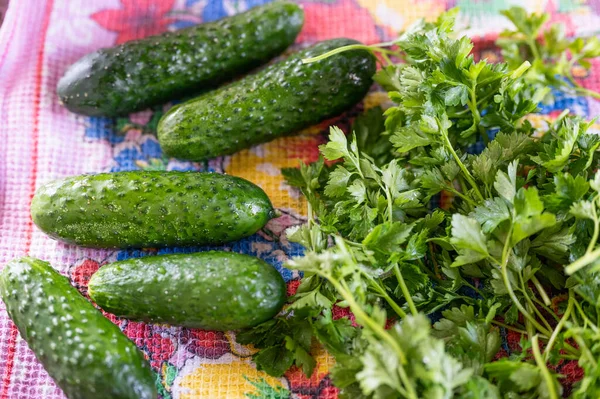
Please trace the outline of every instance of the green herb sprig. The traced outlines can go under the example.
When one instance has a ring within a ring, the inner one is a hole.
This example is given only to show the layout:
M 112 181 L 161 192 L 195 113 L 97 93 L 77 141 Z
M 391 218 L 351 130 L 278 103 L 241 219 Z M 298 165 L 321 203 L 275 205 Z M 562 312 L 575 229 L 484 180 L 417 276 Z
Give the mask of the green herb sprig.
M 499 43 L 504 52 L 513 51 L 503 64 L 474 60 L 471 40 L 453 34 L 455 10 L 445 13 L 435 23 L 418 22 L 393 42 L 375 46 L 360 46 L 381 55 L 384 64 L 374 79 L 387 91 L 393 107 L 372 109 L 355 120 L 350 136 L 332 126 L 328 143 L 320 147 L 322 159 L 312 164 L 282 171 L 288 182 L 307 196 L 308 223 L 288 230 L 288 240 L 304 245 L 307 255 L 290 260 L 286 266 L 304 273 L 298 289 L 281 317 L 238 335 L 241 343 L 253 343 L 261 350 L 253 357 L 259 368 L 278 376 L 295 363 L 309 376 L 315 364 L 309 354 L 311 345 L 319 341 L 337 360 L 330 376 L 344 398 L 560 398 L 565 391 L 553 366 L 576 360 L 585 375 L 570 391 L 573 398 L 597 398 L 600 393 L 600 245 L 600 175 L 597 171 L 599 137 L 589 132 L 592 123 L 564 112 L 541 132 L 526 120 L 549 94 L 550 87 L 589 95 L 578 86 L 568 84 L 572 65 L 589 66 L 589 59 L 596 56 L 596 39 L 569 41 L 552 28 L 540 34 L 545 18 L 513 8 L 505 13 L 516 25 L 516 31 L 504 34 Z M 522 335 L 521 350 L 498 360 L 502 328 Z M 452 200 L 442 208 L 431 205 L 440 192 L 452 193 Z M 333 318 L 335 307 L 348 307 L 354 318 Z M 487 144 L 482 152 L 474 155 L 469 147 L 480 139 Z M 352 45 L 306 61 L 311 62 L 357 47 Z M 433 325 L 427 316 L 441 315 Z M 548 63 L 565 59 L 563 66 Z M 520 51 L 525 44 L 532 53 Z M 555 298 L 565 298 L 557 307 Z

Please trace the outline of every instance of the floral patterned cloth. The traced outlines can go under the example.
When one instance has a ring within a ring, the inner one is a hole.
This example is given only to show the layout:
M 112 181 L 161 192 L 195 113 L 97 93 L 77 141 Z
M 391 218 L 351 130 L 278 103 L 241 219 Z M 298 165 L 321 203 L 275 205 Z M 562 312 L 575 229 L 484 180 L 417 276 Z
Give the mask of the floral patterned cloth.
M 55 89 L 58 80 L 69 65 L 88 52 L 130 40 L 217 19 L 262 4 L 269 0 L 12 0 L 0 31 L 0 228 L 0 268 L 12 258 L 26 254 L 48 260 L 70 279 L 85 296 L 90 275 L 104 263 L 157 252 L 89 250 L 53 241 L 36 229 L 29 217 L 29 203 L 36 188 L 52 179 L 83 173 L 140 169 L 169 170 L 211 170 L 241 176 L 263 187 L 283 216 L 270 222 L 260 233 L 224 248 L 261 257 L 280 270 L 292 293 L 297 285 L 298 274 L 281 267 L 286 258 L 302 254 L 301 248 L 288 242 L 282 233 L 286 227 L 303 222 L 304 204 L 298 193 L 285 186 L 279 168 L 296 166 L 299 160 L 314 161 L 318 155 L 318 145 L 324 141 L 326 128 L 332 121 L 346 129 L 353 115 L 385 100 L 385 95 L 373 91 L 362 104 L 343 116 L 308 129 L 296 136 L 281 139 L 229 156 L 202 163 L 184 162 L 164 157 L 155 136 L 156 123 L 164 111 L 163 107 L 117 119 L 77 116 L 60 107 Z M 304 377 L 298 369 L 292 369 L 282 378 L 272 378 L 257 370 L 251 361 L 252 348 L 237 345 L 233 334 L 130 322 L 107 315 L 146 353 L 157 377 L 157 386 L 162 398 L 337 398 L 337 392 L 326 375 L 333 360 L 319 348 L 314 349 L 319 364 L 310 380 Z M 600 24 L 600 2 L 596 0 L 383 0 L 299 0 L 306 12 L 306 23 L 297 44 L 344 36 L 370 43 L 391 40 L 399 31 L 418 18 L 432 19 L 441 12 L 455 6 L 461 7 L 459 22 L 476 41 L 479 54 L 492 59 L 499 57 L 490 46 L 496 34 L 509 24 L 497 12 L 514 4 L 523 5 L 531 11 L 552 12 L 552 22 L 563 23 L 570 35 L 592 35 Z M 64 397 L 21 339 L 0 302 L 0 399 L 57 398 Z M 584 98 L 571 98 L 558 95 L 555 103 L 544 106 L 542 113 L 554 115 L 566 107 L 583 116 L 599 115 L 600 103 Z M 595 63 L 591 76 L 579 73 L 583 86 L 599 89 Z M 507 334 L 503 350 L 509 354 L 516 338 Z M 560 372 L 576 379 L 577 368 L 570 365 Z M 166 249 L 158 253 L 179 252 L 184 249 Z M 189 248 L 184 251 L 205 250 L 209 248 Z

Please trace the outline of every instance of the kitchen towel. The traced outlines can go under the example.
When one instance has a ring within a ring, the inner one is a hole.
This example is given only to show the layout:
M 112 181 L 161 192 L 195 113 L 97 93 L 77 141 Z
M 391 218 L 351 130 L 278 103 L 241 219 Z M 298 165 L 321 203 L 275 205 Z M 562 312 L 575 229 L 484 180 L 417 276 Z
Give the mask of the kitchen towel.
M 299 194 L 284 183 L 279 168 L 298 166 L 299 159 L 308 162 L 318 159 L 318 145 L 325 141 L 329 122 L 307 129 L 298 135 L 281 139 L 204 163 L 183 162 L 163 156 L 155 135 L 156 125 L 166 106 L 116 119 L 79 116 L 71 113 L 61 106 L 55 92 L 57 82 L 70 64 L 91 51 L 130 40 L 221 18 L 267 2 L 257 0 L 11 0 L 0 30 L 0 268 L 13 258 L 27 254 L 49 261 L 85 295 L 87 282 L 94 271 L 107 262 L 153 253 L 157 251 L 115 251 L 85 249 L 51 240 L 33 225 L 29 215 L 29 204 L 35 189 L 50 180 L 78 174 L 140 169 L 157 170 L 211 170 L 244 177 L 264 188 L 283 216 L 272 221 L 259 234 L 222 248 L 258 256 L 277 267 L 293 292 L 297 286 L 298 274 L 282 267 L 284 260 L 302 253 L 302 248 L 285 240 L 284 229 L 305 221 L 304 203 Z M 337 398 L 337 391 L 327 376 L 333 360 L 317 347 L 314 351 L 318 364 L 312 378 L 306 379 L 298 369 L 289 370 L 282 378 L 273 378 L 256 370 L 251 360 L 252 349 L 236 343 L 233 334 L 171 327 L 113 319 L 146 354 L 157 375 L 156 383 L 162 398 L 234 399 L 239 398 Z M 306 23 L 294 47 L 336 37 L 351 37 L 369 44 L 393 39 L 400 31 L 419 18 L 432 19 L 445 10 L 459 5 L 458 26 L 475 40 L 477 55 L 493 60 L 500 59 L 492 40 L 510 23 L 498 12 L 512 5 L 521 5 L 532 11 L 552 13 L 551 22 L 562 23 L 569 35 L 592 36 L 600 24 L 600 1 L 496 0 L 298 0 L 305 10 Z M 59 398 L 65 397 L 36 360 L 8 317 L 4 305 L 0 301 L 0 399 Z M 597 116 L 600 105 L 596 100 L 557 94 L 555 102 L 544 106 L 542 112 L 554 117 L 565 107 L 582 116 Z M 362 110 L 385 101 L 385 94 L 372 92 L 363 103 L 333 122 L 347 130 L 351 118 Z M 597 61 L 590 72 L 574 71 L 585 87 L 599 90 Z M 504 352 L 509 353 L 512 345 L 518 344 L 518 337 L 504 333 Z M 577 379 L 577 365 L 568 364 L 558 371 Z M 158 250 L 162 253 L 183 251 L 178 249 Z M 189 248 L 185 251 L 204 250 L 208 248 Z

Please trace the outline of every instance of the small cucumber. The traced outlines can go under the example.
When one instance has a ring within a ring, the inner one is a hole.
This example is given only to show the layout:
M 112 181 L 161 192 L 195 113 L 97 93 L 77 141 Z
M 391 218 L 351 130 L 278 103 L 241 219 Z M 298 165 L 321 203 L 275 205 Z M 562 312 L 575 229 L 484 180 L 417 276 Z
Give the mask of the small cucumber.
M 264 63 L 281 52 L 294 42 L 303 25 L 304 14 L 299 6 L 287 1 L 276 1 L 218 21 L 121 44 L 115 47 L 99 50 L 83 57 L 69 68 L 58 84 L 57 92 L 62 102 L 70 111 L 86 115 L 116 116 L 140 110 L 209 88 Z
M 213 330 L 234 330 L 254 326 L 275 316 L 286 300 L 286 285 L 277 270 L 260 259 L 242 254 L 218 251 L 200 253 L 151 256 L 121 261 L 106 265 L 93 275 L 88 286 L 88 291 L 92 299 L 103 309 L 118 316 L 137 320 Z
M 34 223 L 43 231 L 52 237 L 78 245 L 103 248 L 135 248 L 215 244 L 234 241 L 253 234 L 275 216 L 275 211 L 269 199 L 262 189 L 250 182 L 237 177 L 215 173 L 164 171 L 128 171 L 122 172 L 77 176 L 51 182 L 38 189 L 31 203 L 31 213 Z
M 165 153 L 176 158 L 195 160 L 203 160 L 233 153 L 239 150 L 285 135 L 293 134 L 299 130 L 341 113 L 360 101 L 370 88 L 376 68 L 374 55 L 365 50 L 347 51 L 314 63 L 304 64 L 303 59 L 319 55 L 342 46 L 359 43 L 348 39 L 336 39 L 323 42 L 299 52 L 285 60 L 266 68 L 260 72 L 174 107 L 161 118 L 158 127 L 158 139 Z
M 70 399 L 157 399 L 154 373 L 138 348 L 122 333 L 118 327 L 107 319 L 70 284 L 68 279 L 57 272 L 46 262 L 28 257 L 10 261 L 0 273 L 0 294 L 10 317 L 16 325 L 21 335 L 52 378 Z

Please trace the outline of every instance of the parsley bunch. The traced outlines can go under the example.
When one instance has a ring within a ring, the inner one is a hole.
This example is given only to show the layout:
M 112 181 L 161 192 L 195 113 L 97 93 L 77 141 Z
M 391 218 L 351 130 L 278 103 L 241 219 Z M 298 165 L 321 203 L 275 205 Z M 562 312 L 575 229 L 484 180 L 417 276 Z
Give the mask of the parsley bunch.
M 456 10 L 441 15 L 435 23 L 418 22 L 392 43 L 375 46 L 347 46 L 331 53 L 363 47 L 381 55 L 385 63 L 374 79 L 386 90 L 393 105 L 386 110 L 373 108 L 356 120 L 348 137 L 338 127 L 331 127 L 329 142 L 321 147 L 322 158 L 316 163 L 282 171 L 289 184 L 301 190 L 308 202 L 308 223 L 288 230 L 288 240 L 303 244 L 307 255 L 290 260 L 286 266 L 305 273 L 295 294 L 280 317 L 237 335 L 240 343 L 252 343 L 261 350 L 253 357 L 259 368 L 279 377 L 295 363 L 309 376 L 316 364 L 309 351 L 318 341 L 337 359 L 330 376 L 344 398 L 558 398 L 566 393 L 555 367 L 573 360 L 585 371 L 583 379 L 569 389 L 573 398 L 596 398 L 600 396 L 600 250 L 600 176 L 597 172 L 599 137 L 588 132 L 591 124 L 564 112 L 541 133 L 525 119 L 549 93 L 548 84 L 563 90 L 565 69 L 546 67 L 552 43 L 537 40 L 544 18 L 514 8 L 507 12 L 528 44 L 544 55 L 507 59 L 507 63 L 493 64 L 470 56 L 473 45 L 467 37 L 456 38 L 452 31 Z M 585 64 L 596 46 L 593 41 L 563 46 L 572 58 L 553 49 L 552 57 Z M 521 334 L 521 349 L 499 359 L 502 330 Z M 442 208 L 434 205 L 441 192 L 453 194 L 451 202 Z M 334 318 L 338 308 L 349 308 L 353 317 Z M 473 144 L 485 142 L 484 150 L 475 155 Z M 531 80 L 543 70 L 547 80 Z M 507 33 L 503 40 L 518 40 Z
M 563 24 L 555 24 L 542 32 L 542 28 L 549 18 L 549 14 L 532 14 L 528 15 L 524 9 L 519 7 L 513 7 L 502 12 L 515 26 L 515 30 L 507 30 L 502 33 L 496 44 L 502 49 L 502 54 L 509 67 L 516 67 L 526 59 L 531 61 L 532 67 L 526 74 L 526 83 L 540 87 L 552 86 L 576 95 L 590 96 L 599 99 L 600 93 L 582 87 L 574 78 L 573 71 L 576 67 L 590 70 L 592 59 L 600 56 L 600 40 L 595 36 L 585 39 L 580 37 L 573 39 L 566 37 Z

